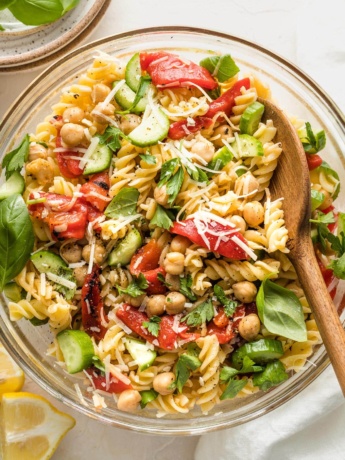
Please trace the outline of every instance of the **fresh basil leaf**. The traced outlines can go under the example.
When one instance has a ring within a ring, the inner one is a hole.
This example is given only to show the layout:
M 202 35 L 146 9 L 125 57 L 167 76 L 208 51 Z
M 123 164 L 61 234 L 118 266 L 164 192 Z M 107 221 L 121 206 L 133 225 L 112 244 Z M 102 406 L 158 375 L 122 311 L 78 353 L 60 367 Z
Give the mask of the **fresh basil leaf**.
M 238 393 L 244 388 L 247 383 L 247 380 L 248 379 L 244 378 L 239 380 L 235 379 L 230 379 L 230 380 L 226 388 L 220 397 L 220 400 L 231 399 L 237 396 Z
M 260 287 L 256 300 L 259 316 L 261 321 L 269 332 L 294 340 L 298 342 L 302 342 L 307 340 L 307 333 L 302 306 L 296 295 L 291 291 L 276 284 L 265 278 Z
M 158 187 L 160 187 L 168 182 L 169 179 L 174 175 L 177 168 L 180 167 L 180 162 L 179 158 L 174 158 L 164 163 L 163 164 L 161 169 L 160 180 L 158 184 Z
M 9 179 L 13 172 L 17 171 L 20 172 L 28 158 L 29 152 L 29 147 L 30 141 L 27 133 L 18 147 L 6 154 L 2 162 L 2 167 L 6 169 L 6 174 L 5 172 L 6 179 Z
M 322 203 L 324 200 L 325 196 L 322 192 L 312 189 L 311 190 L 311 210 L 313 211 L 319 207 Z
M 331 195 L 334 201 L 338 196 L 340 191 L 340 179 L 338 174 L 335 170 L 331 168 L 327 162 L 323 161 L 321 165 L 315 171 L 322 172 L 325 174 L 327 178 L 331 177 L 337 181 L 337 184 L 335 185 L 333 193 Z
M 138 297 L 145 293 L 145 291 L 148 287 L 149 286 L 147 281 L 145 277 L 141 272 L 138 277 L 133 277 L 133 279 L 130 283 L 126 288 L 121 288 L 121 286 L 117 285 L 116 286 L 117 289 L 120 295 L 121 294 L 128 295 L 132 297 Z
M 168 200 L 168 205 L 172 205 L 178 194 L 181 188 L 184 178 L 184 173 L 183 168 L 180 167 L 176 173 L 173 176 L 167 183 L 167 193 L 169 197 Z
M 132 215 L 136 213 L 137 204 L 140 192 L 136 188 L 130 187 L 123 187 L 118 193 L 112 200 L 105 210 L 104 214 L 111 219 L 115 219 L 119 217 Z
M 120 137 L 121 138 L 126 138 L 125 134 L 118 128 L 114 126 L 108 126 L 102 135 L 98 135 L 100 143 L 100 144 L 105 145 L 110 148 L 113 152 L 117 152 L 121 147 Z
M 158 227 L 163 228 L 167 230 L 169 230 L 173 223 L 172 219 L 174 218 L 173 214 L 158 204 L 154 215 L 150 222 L 151 225 L 155 225 Z
M 17 194 L 3 200 L 0 204 L 0 292 L 2 292 L 6 284 L 19 274 L 29 259 L 33 248 L 34 240 L 34 235 L 32 223 L 25 203 L 21 195 Z
M 304 150 L 309 154 L 315 154 L 320 151 L 325 147 L 326 143 L 326 136 L 323 130 L 315 134 L 314 133 L 309 122 L 306 122 L 305 128 L 298 130 L 298 134 L 301 140 Z
M 174 383 L 180 393 L 181 393 L 185 384 L 189 378 L 190 372 L 194 371 L 201 366 L 201 362 L 198 358 L 187 353 L 181 354 L 176 365 L 176 380 Z
M 12 14 L 21 22 L 26 25 L 40 25 L 50 23 L 60 18 L 63 13 L 63 7 L 60 0 L 17 0 L 8 7 Z
M 79 4 L 80 0 L 60 0 L 61 3 L 63 7 L 63 10 L 62 15 L 63 15 L 67 12 L 74 8 Z
M 187 326 L 195 327 L 207 322 L 211 321 L 214 316 L 214 310 L 213 305 L 211 300 L 209 299 L 196 307 L 196 308 L 181 319 L 181 322 L 186 322 Z
M 327 268 L 329 268 L 333 270 L 335 276 L 340 279 L 345 279 L 345 254 L 344 254 L 339 258 L 331 261 L 331 262 Z
M 227 317 L 229 317 L 233 316 L 238 305 L 238 302 L 227 298 L 225 294 L 223 289 L 218 285 L 216 284 L 214 287 L 214 294 L 216 295 L 217 299 L 224 307 L 224 313 L 225 313 Z
M 240 374 L 247 374 L 252 373 L 259 372 L 263 371 L 263 367 L 255 364 L 255 362 L 251 360 L 248 356 L 244 356 L 242 366 L 243 367 L 239 370 L 236 369 L 228 366 L 224 366 L 220 374 L 220 380 L 223 382 L 227 382 L 235 376 L 235 375 Z
M 2 10 L 9 7 L 10 5 L 16 1 L 18 0 L 1 0 L 0 6 L 0 10 Z M 3 30 L 5 30 L 4 28 Z
M 142 326 L 148 330 L 148 332 L 149 332 L 156 337 L 158 337 L 159 333 L 160 327 L 161 318 L 158 316 L 153 316 L 149 318 L 149 321 L 146 321 L 142 323 Z
M 254 386 L 259 386 L 260 390 L 266 391 L 272 387 L 280 384 L 284 382 L 289 377 L 282 362 L 277 360 L 267 364 L 265 369 L 260 373 L 253 375 L 253 382 Z
M 180 276 L 180 293 L 181 293 L 187 297 L 188 299 L 192 301 L 192 302 L 197 300 L 197 297 L 193 292 L 191 288 L 192 286 L 192 277 L 189 273 L 186 277 Z
M 152 165 L 157 163 L 157 160 L 155 156 L 150 154 L 142 154 L 140 155 L 139 155 L 142 160 L 148 164 Z
M 211 74 L 217 78 L 219 82 L 223 82 L 229 79 L 237 74 L 240 70 L 230 55 L 226 54 L 221 56 L 211 56 L 204 59 L 200 61 L 200 65 L 208 70 Z

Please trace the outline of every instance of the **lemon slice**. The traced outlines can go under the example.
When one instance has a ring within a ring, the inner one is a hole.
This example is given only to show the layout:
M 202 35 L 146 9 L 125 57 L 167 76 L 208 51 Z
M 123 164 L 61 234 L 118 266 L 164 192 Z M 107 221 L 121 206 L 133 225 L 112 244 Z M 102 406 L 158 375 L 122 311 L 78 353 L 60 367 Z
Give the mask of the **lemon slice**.
M 20 391 L 23 385 L 25 380 L 24 373 L 11 357 L 0 342 L 0 399 L 1 395 L 7 392 L 11 392 Z
M 3 460 L 45 460 L 50 459 L 63 437 L 75 424 L 75 420 L 70 416 L 57 410 L 43 397 L 29 393 L 23 392 L 17 393 L 7 393 L 3 395 L 0 408 L 0 442 L 2 450 L 2 456 Z

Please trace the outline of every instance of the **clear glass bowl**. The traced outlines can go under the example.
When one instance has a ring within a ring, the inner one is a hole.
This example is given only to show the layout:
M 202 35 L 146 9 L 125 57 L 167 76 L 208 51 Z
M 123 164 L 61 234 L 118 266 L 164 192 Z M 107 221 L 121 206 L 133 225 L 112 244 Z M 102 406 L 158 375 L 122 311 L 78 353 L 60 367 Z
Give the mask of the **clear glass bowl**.
M 103 39 L 80 48 L 65 56 L 40 75 L 9 109 L 0 128 L 0 151 L 3 155 L 17 144 L 25 133 L 34 131 L 36 125 L 50 113 L 50 108 L 58 99 L 60 91 L 89 66 L 98 50 L 120 57 L 142 50 L 173 50 L 197 62 L 206 55 L 231 53 L 243 71 L 247 69 L 259 75 L 261 79 L 268 83 L 276 100 L 286 111 L 310 122 L 316 129 L 323 128 L 327 134 L 327 146 L 323 155 L 339 173 L 341 180 L 345 184 L 344 154 L 345 150 L 345 120 L 339 109 L 317 84 L 292 64 L 271 52 L 245 40 L 212 31 L 179 27 L 163 27 L 135 31 Z M 307 386 L 324 370 L 329 363 L 324 347 L 320 346 L 308 361 L 303 371 L 296 374 L 283 384 L 266 393 L 260 392 L 246 398 L 225 401 L 206 416 L 198 412 L 161 418 L 157 418 L 154 413 L 146 410 L 131 414 L 118 411 L 108 400 L 109 406 L 100 413 L 95 411 L 92 403 L 84 392 L 88 406 L 83 405 L 78 397 L 73 384 L 78 382 L 78 378 L 67 374 L 50 358 L 45 355 L 51 339 L 48 329 L 32 326 L 30 322 L 23 320 L 13 323 L 9 320 L 6 299 L 0 296 L 0 337 L 13 356 L 33 380 L 59 400 L 94 419 L 117 427 L 128 428 L 152 434 L 181 435 L 199 434 L 244 423 L 260 416 L 282 405 Z M 341 192 L 337 202 L 337 208 L 345 209 L 345 192 Z M 336 294 L 335 302 L 338 306 L 342 298 L 343 289 Z

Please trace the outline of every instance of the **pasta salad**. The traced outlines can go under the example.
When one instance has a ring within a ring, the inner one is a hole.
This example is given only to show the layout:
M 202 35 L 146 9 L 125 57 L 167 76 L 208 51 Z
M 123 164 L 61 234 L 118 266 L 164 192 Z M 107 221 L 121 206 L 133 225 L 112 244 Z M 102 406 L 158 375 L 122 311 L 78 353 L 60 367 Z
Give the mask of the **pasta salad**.
M 90 67 L 67 88 L 47 116 L 15 149 L 5 155 L 2 163 L 6 181 L 0 188 L 0 232 L 5 235 L 7 259 L 0 263 L 0 289 L 6 293 L 11 321 L 28 320 L 36 328 L 48 323 L 55 339 L 47 352 L 69 373 L 84 376 L 82 387 L 75 385 L 80 397 L 90 394 L 98 411 L 107 406 L 107 395 L 114 396 L 119 410 L 130 412 L 154 409 L 158 415 L 185 413 L 197 408 L 205 415 L 223 400 L 269 390 L 300 370 L 321 340 L 313 315 L 288 256 L 288 236 L 282 206 L 284 197 L 272 201 L 269 186 L 282 151 L 274 124 L 264 118 L 264 107 L 256 98 L 271 99 L 270 89 L 254 75 L 242 73 L 231 55 L 206 57 L 198 64 L 167 51 L 134 53 L 126 62 L 100 52 Z M 340 187 L 338 174 L 317 154 L 326 146 L 325 132 L 314 132 L 309 122 L 293 119 L 308 160 L 311 178 L 312 234 L 319 265 L 332 296 L 339 278 L 345 278 L 342 258 L 345 251 L 343 227 L 345 217 L 332 206 Z

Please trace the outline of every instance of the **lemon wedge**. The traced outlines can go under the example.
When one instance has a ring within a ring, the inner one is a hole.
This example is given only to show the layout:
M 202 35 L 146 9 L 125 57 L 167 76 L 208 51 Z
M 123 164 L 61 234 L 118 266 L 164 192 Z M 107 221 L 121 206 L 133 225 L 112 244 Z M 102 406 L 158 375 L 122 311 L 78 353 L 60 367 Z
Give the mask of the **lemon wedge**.
M 7 393 L 3 395 L 0 408 L 0 439 L 3 460 L 46 460 L 50 459 L 63 437 L 75 424 L 73 417 L 59 411 L 54 407 L 43 397 L 31 393 L 21 392 L 16 393 Z
M 0 342 L 0 396 L 5 393 L 10 392 L 20 391 L 23 386 L 25 380 L 24 373 L 11 357 Z

